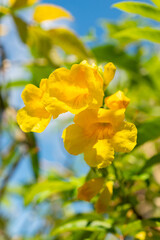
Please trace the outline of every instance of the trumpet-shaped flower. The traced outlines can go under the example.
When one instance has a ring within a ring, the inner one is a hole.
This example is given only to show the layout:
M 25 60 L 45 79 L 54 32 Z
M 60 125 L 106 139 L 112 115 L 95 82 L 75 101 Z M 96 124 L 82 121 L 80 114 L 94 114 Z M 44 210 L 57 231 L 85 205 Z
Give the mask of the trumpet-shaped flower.
M 64 145 L 67 151 L 71 154 L 76 155 L 84 153 L 84 159 L 89 166 L 94 167 L 102 168 L 106 167 L 111 164 L 114 158 L 114 151 L 119 152 L 129 152 L 133 149 L 136 144 L 137 130 L 134 124 L 124 121 L 124 115 L 125 109 L 112 110 L 112 109 L 101 109 L 90 110 L 86 110 L 76 115 L 74 119 L 75 124 L 71 125 L 64 130 L 62 137 L 64 141 Z
M 103 97 L 103 80 L 101 76 L 98 71 L 97 67 L 93 65 L 89 65 L 85 60 L 80 64 L 74 64 L 70 70 L 64 68 L 60 68 L 54 71 L 49 77 L 49 79 L 42 79 L 39 88 L 29 83 L 25 88 L 22 93 L 22 98 L 24 102 L 25 107 L 18 111 L 17 117 L 17 121 L 19 125 L 24 132 L 41 132 L 45 129 L 49 122 L 52 116 L 56 118 L 62 113 L 69 111 L 74 114 L 78 113 L 87 108 L 97 108 L 102 105 Z
M 86 182 L 79 188 L 78 189 L 78 194 L 77 198 L 81 200 L 88 201 L 89 201 L 94 197 L 99 194 L 98 200 L 97 200 L 95 204 L 95 208 L 98 213 L 103 213 L 107 211 L 113 192 L 113 182 L 111 181 L 109 181 L 105 183 L 105 179 L 103 178 L 95 178 Z
M 25 132 L 42 132 L 46 127 L 49 123 L 51 119 L 51 114 L 46 110 L 44 105 L 43 102 L 43 97 L 45 93 L 46 89 L 46 85 L 47 79 L 42 79 L 39 88 L 37 87 L 32 84 L 28 84 L 23 91 L 21 96 L 24 102 L 25 106 L 25 107 L 19 110 L 17 114 L 17 121 L 21 129 Z
M 48 86 L 49 96 L 57 99 L 64 104 L 64 110 L 72 112 L 70 113 L 76 114 L 82 111 L 87 108 L 97 108 L 101 106 L 103 101 L 103 79 L 98 71 L 98 67 L 94 65 L 89 65 L 85 60 L 79 64 L 74 64 L 70 70 L 64 68 L 60 68 L 54 71 L 49 77 L 48 82 Z M 54 103 L 50 101 L 47 103 L 48 109 L 52 114 L 52 107 L 54 111 Z

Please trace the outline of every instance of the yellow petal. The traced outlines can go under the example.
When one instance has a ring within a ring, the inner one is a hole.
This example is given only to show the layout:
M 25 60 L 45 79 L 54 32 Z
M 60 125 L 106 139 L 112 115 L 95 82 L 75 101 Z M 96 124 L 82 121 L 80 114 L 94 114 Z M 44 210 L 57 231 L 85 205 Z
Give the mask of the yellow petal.
M 42 132 L 46 128 L 49 123 L 51 119 L 51 115 L 48 115 L 48 118 L 44 118 L 34 117 L 30 115 L 27 111 L 25 107 L 21 109 L 20 109 L 17 114 L 17 121 L 19 125 L 22 130 L 22 131 L 27 132 Z
M 119 130 L 120 131 L 117 131 L 111 140 L 111 143 L 114 148 L 116 152 L 130 152 L 135 147 L 137 138 L 137 130 L 135 125 L 131 123 L 127 122 L 124 122 Z
M 86 201 L 89 201 L 95 196 L 99 193 L 103 186 L 104 182 L 104 178 L 94 178 L 96 179 L 92 179 L 83 184 L 79 189 L 78 187 L 78 199 Z
M 80 126 L 87 129 L 92 125 L 96 123 L 102 123 L 102 124 L 106 123 L 110 123 L 113 127 L 115 129 L 119 127 L 122 123 L 124 119 L 124 115 L 125 109 L 114 110 L 110 110 L 101 108 L 99 109 L 88 109 L 76 115 L 74 119 L 74 122 Z M 87 118 L 87 122 L 86 120 Z
M 93 145 L 88 147 L 84 152 L 84 159 L 89 166 L 92 167 L 104 168 L 110 165 L 112 162 L 114 158 L 114 150 L 112 146 L 109 141 L 110 140 L 104 139 L 103 140 L 99 140 Z
M 55 98 L 51 97 L 50 98 L 48 94 L 44 94 L 42 101 L 44 106 L 46 107 L 44 108 L 48 111 L 46 112 L 50 112 L 48 113 L 52 114 L 54 120 L 56 118 L 61 114 L 67 112 L 66 107 L 66 105 L 62 102 Z
M 99 198 L 95 205 L 96 212 L 99 213 L 105 213 L 107 210 L 113 193 L 113 183 L 114 182 L 110 181 L 106 183 L 105 187 L 101 193 Z
M 90 143 L 90 140 L 92 143 L 92 138 L 91 140 L 85 136 L 84 132 L 82 128 L 75 124 L 72 124 L 63 131 L 62 137 L 64 142 L 64 146 L 69 153 L 75 155 L 79 155 L 77 154 L 83 153 L 86 148 Z
M 34 13 L 33 18 L 35 21 L 40 23 L 47 20 L 54 20 L 62 18 L 66 18 L 70 20 L 74 19 L 73 18 L 71 14 L 66 10 L 63 8 L 62 7 L 51 4 L 41 4 L 39 5 L 38 5 L 35 9 Z
M 102 86 L 103 88 L 102 82 L 103 80 L 96 69 L 91 66 L 88 66 L 88 64 L 82 63 L 80 64 L 74 64 L 71 69 L 72 70 L 68 70 L 64 68 L 60 68 L 54 71 L 49 77 L 48 85 L 49 91 L 50 96 L 56 98 L 60 101 L 65 103 L 66 105 L 66 109 L 71 112 L 71 113 L 76 114 L 82 111 L 87 108 L 96 108 L 101 106 L 102 105 L 103 97 L 103 91 Z
M 110 82 L 111 82 L 114 77 L 116 70 L 116 69 L 115 65 L 111 62 L 110 62 L 104 66 L 104 86 L 107 87 Z
M 48 79 L 41 79 L 40 86 L 39 84 L 40 89 L 44 92 L 45 92 L 49 89 L 47 89 Z
M 111 109 L 115 110 L 123 108 L 126 108 L 128 105 L 130 101 L 130 99 L 126 97 L 122 91 L 117 91 L 116 93 L 110 96 L 105 98 L 105 102 L 106 106 L 110 108 Z
M 116 130 L 122 123 L 124 119 L 125 115 L 124 116 L 125 110 L 126 109 L 112 110 L 111 110 L 100 108 L 98 112 L 98 116 L 99 122 L 104 123 L 111 123 L 114 129 Z
M 44 94 L 42 90 L 39 88 L 31 84 L 28 84 L 23 91 L 21 96 L 23 100 L 26 107 L 27 111 L 29 115 L 32 115 L 32 117 L 47 118 L 48 118 L 49 114 L 45 109 L 44 105 L 42 101 L 43 94 Z

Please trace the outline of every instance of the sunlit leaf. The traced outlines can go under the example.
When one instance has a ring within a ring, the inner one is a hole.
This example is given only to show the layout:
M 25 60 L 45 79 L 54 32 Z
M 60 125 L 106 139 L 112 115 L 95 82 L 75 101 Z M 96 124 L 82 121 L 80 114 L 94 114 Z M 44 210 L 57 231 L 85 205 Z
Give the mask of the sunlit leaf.
M 148 40 L 153 42 L 160 43 L 160 29 L 154 29 L 150 27 L 145 27 L 143 28 L 129 28 L 125 30 L 121 31 L 114 35 L 115 38 L 122 38 L 126 37 L 136 40 Z
M 138 2 L 128 1 L 124 1 L 126 2 L 120 2 L 113 5 L 115 7 L 126 12 L 140 15 L 144 17 L 145 17 L 158 21 L 160 21 L 160 9 L 157 8 L 149 4 Z
M 69 223 L 62 224 L 62 225 L 58 227 L 53 229 L 51 232 L 51 236 L 54 236 L 62 233 L 72 231 L 70 232 L 79 231 L 90 231 L 92 232 L 97 231 L 101 232 L 102 231 L 106 231 L 111 228 L 111 224 L 106 221 L 102 221 L 98 220 L 96 221 L 92 221 L 88 226 L 88 220 L 86 219 L 77 219 L 77 220 L 69 222 Z
M 138 129 L 137 146 L 141 145 L 148 141 L 153 140 L 159 137 L 160 135 L 160 117 L 156 117 L 149 121 L 142 123 L 138 128 Z
M 31 6 L 39 1 L 40 0 L 9 0 L 9 5 L 10 5 L 12 9 L 17 9 Z
M 159 9 L 160 7 L 160 1 L 158 0 L 151 0 Z
M 40 4 L 42 5 L 38 5 L 35 9 L 34 13 L 33 18 L 35 21 L 40 23 L 47 20 L 54 20 L 64 18 L 71 20 L 73 19 L 71 14 L 66 10 L 63 8 L 62 7 L 51 4 Z
M 48 33 L 42 29 L 38 27 L 34 26 L 29 26 L 28 31 L 28 40 L 27 42 L 33 55 L 37 58 L 41 58 L 46 57 L 44 58 L 48 59 L 50 50 L 51 50 L 52 46 L 52 40 Z
M 75 188 L 75 184 L 72 182 L 57 181 L 53 181 L 45 180 L 47 181 L 40 182 L 34 185 L 31 188 L 27 193 L 25 199 L 25 204 L 28 204 L 34 201 L 38 201 L 38 202 L 42 201 L 52 195 L 55 194 L 62 192 L 71 190 Z
M 27 25 L 27 23 L 25 21 L 18 17 L 14 15 L 12 15 L 14 21 L 19 35 L 22 41 L 22 42 L 26 43 L 28 34 Z
M 82 42 L 75 33 L 67 29 L 61 28 L 55 28 L 57 29 L 53 29 L 49 30 L 49 35 L 51 36 L 53 44 L 58 46 L 62 48 L 67 54 L 74 54 L 79 57 L 83 59 L 84 58 L 89 57 L 89 52 L 87 48 L 86 48 Z
M 10 9 L 6 7 L 2 6 L 0 6 L 0 18 L 9 13 L 10 13 Z

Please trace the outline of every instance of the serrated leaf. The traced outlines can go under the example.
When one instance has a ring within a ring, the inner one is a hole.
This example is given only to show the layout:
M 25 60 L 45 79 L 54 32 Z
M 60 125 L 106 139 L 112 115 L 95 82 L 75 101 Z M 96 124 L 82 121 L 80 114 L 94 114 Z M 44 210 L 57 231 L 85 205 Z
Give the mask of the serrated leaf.
M 89 57 L 89 52 L 87 48 L 86 48 L 82 42 L 75 33 L 67 29 L 61 28 L 55 28 L 57 29 L 53 29 L 49 30 L 49 35 L 51 36 L 53 44 L 58 46 L 62 48 L 67 54 L 73 54 L 82 59 Z
M 18 32 L 19 36 L 24 44 L 25 43 L 26 43 L 28 35 L 27 23 L 25 21 L 18 17 L 14 15 L 12 15 L 14 21 Z
M 56 20 L 61 18 L 65 18 L 71 20 L 73 19 L 72 15 L 66 10 L 63 8 L 62 7 L 51 4 L 42 4 L 38 5 L 35 9 L 34 13 L 33 18 L 36 22 L 40 23 L 47 20 Z
M 160 21 L 160 9 L 157 8 L 149 4 L 144 3 L 140 2 L 124 1 L 126 2 L 120 2 L 113 5 L 113 7 L 114 7 L 126 12 L 135 14 L 152 19 L 158 21 Z
M 149 27 L 144 27 L 142 28 L 131 28 L 121 31 L 114 35 L 114 37 L 119 39 L 120 38 L 126 38 L 126 37 L 131 39 L 138 40 L 148 40 L 153 42 L 160 43 L 160 29 L 156 29 Z
M 159 137 L 160 135 L 160 117 L 156 117 L 149 121 L 142 123 L 138 128 L 137 145 L 138 146 L 139 146 L 145 143 L 145 142 L 153 140 Z

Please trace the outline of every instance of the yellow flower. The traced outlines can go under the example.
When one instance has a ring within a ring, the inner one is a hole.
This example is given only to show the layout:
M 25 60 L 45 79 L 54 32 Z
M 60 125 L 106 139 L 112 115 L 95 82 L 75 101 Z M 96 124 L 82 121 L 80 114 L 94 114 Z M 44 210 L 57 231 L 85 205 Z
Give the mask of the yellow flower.
M 88 108 L 97 108 L 101 106 L 103 101 L 103 79 L 99 73 L 98 68 L 94 65 L 89 65 L 85 60 L 79 64 L 74 64 L 70 70 L 64 68 L 60 68 L 54 71 L 49 77 L 48 82 L 48 86 L 49 96 L 55 98 L 59 101 L 64 104 L 64 110 L 72 112 L 70 113 L 76 114 Z M 52 113 L 52 108 L 54 112 L 54 102 L 51 101 L 46 103 L 49 112 Z
M 85 60 L 81 64 L 74 64 L 70 70 L 64 68 L 60 68 L 54 71 L 49 77 L 49 79 L 42 79 L 41 83 L 39 88 L 31 84 L 27 85 L 22 93 L 22 98 L 24 102 L 25 107 L 18 111 L 17 117 L 17 121 L 21 129 L 25 132 L 41 132 L 45 129 L 53 115 L 54 120 L 62 113 L 69 111 L 74 114 L 78 113 L 87 108 L 97 108 L 101 106 L 103 101 L 103 80 L 101 76 L 98 71 L 98 67 L 93 65 L 89 65 Z
M 105 179 L 103 178 L 95 178 L 93 179 L 92 179 L 83 184 L 79 189 L 78 187 L 78 199 L 86 201 L 89 201 L 98 194 L 99 194 L 98 200 L 97 201 L 95 205 L 95 208 L 98 213 L 103 213 L 107 211 L 111 197 L 113 193 L 113 182 L 111 181 L 109 181 L 105 183 Z
M 71 125 L 64 130 L 62 137 L 64 141 L 64 145 L 67 151 L 71 154 L 76 155 L 84 153 L 84 159 L 89 166 L 94 167 L 102 168 L 106 167 L 111 164 L 114 158 L 114 151 L 119 152 L 129 152 L 133 149 L 136 144 L 137 130 L 134 124 L 124 121 L 124 115 L 125 109 L 112 110 L 108 109 L 103 109 L 101 108 L 97 110 L 90 109 L 84 111 L 76 115 L 74 119 L 75 124 Z
M 116 110 L 122 108 L 126 108 L 128 105 L 130 101 L 130 99 L 126 97 L 122 91 L 117 91 L 116 93 L 110 96 L 105 98 L 105 104 L 108 108 Z
M 37 87 L 31 84 L 28 84 L 23 91 L 21 96 L 24 102 L 25 106 L 25 107 L 19 110 L 17 114 L 17 121 L 21 129 L 25 132 L 31 132 L 29 131 L 36 132 L 41 132 L 46 128 L 49 123 L 51 119 L 51 114 L 48 112 L 46 110 L 43 103 L 43 97 L 45 93 L 46 89 L 46 85 L 47 79 L 42 79 L 40 84 L 40 88 Z
M 103 73 L 104 81 L 104 89 L 107 87 L 114 77 L 116 70 L 116 69 L 115 65 L 111 62 L 107 63 L 104 67 L 104 75 Z

